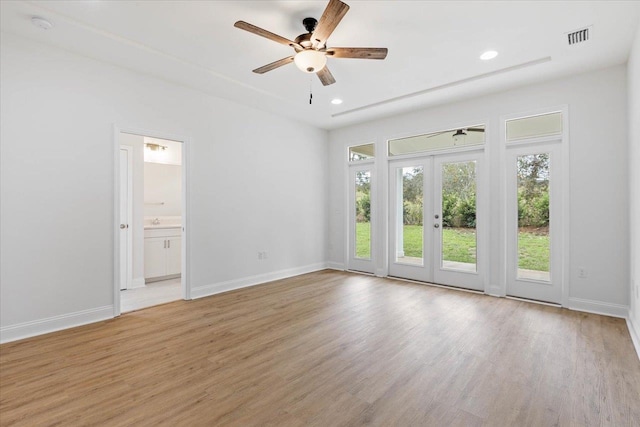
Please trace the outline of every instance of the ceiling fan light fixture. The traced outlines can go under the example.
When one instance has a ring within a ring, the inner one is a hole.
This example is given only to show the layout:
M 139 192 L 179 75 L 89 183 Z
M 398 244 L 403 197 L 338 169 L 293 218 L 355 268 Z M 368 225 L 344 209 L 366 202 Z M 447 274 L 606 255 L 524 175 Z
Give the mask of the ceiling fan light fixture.
M 307 49 L 297 53 L 294 58 L 294 61 L 297 67 L 302 71 L 308 73 L 316 73 L 324 68 L 326 64 L 327 60 L 324 52 L 317 51 L 313 49 Z
M 462 145 L 465 143 L 466 137 L 467 135 L 465 131 L 461 129 L 459 129 L 452 135 L 454 142 L 454 146 L 457 145 Z

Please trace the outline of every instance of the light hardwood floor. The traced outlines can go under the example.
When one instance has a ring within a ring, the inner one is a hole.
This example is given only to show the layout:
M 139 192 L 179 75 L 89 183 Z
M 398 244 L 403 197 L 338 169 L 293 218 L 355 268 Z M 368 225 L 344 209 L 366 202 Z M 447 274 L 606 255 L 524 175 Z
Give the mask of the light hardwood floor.
M 640 364 L 623 320 L 505 299 L 342 272 L 323 271 L 193 301 L 180 301 L 126 314 L 119 318 L 0 346 L 0 425 L 75 425 L 196 426 L 223 425 L 324 426 L 351 425 L 490 426 L 636 426 L 640 425 Z

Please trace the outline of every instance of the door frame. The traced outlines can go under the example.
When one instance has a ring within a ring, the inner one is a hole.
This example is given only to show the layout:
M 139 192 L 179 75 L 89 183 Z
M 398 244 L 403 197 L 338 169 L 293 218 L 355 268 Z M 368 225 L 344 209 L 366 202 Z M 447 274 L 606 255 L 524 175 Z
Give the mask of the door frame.
M 120 201 L 120 169 L 119 165 L 120 147 L 119 137 L 121 133 L 128 133 L 143 136 L 182 142 L 182 164 L 181 172 L 182 176 L 181 191 L 182 230 L 181 277 L 182 299 L 191 300 L 190 265 L 190 225 L 191 219 L 189 205 L 190 201 L 189 188 L 189 171 L 191 138 L 166 132 L 146 129 L 132 126 L 121 126 L 114 123 L 113 128 L 113 190 L 113 200 L 114 206 L 112 226 L 113 234 L 113 284 L 114 300 L 113 311 L 114 317 L 118 317 L 121 313 L 120 288 L 119 280 L 120 270 L 120 246 L 119 223 Z
M 133 187 L 132 170 L 132 161 L 133 147 L 126 145 L 120 145 L 118 149 L 127 151 L 127 213 L 128 223 L 131 223 L 133 215 L 133 208 L 132 206 L 133 202 L 132 191 Z M 127 226 L 127 252 L 128 254 L 126 263 L 127 263 L 126 269 L 127 269 L 125 289 L 131 288 L 132 282 L 132 252 L 133 242 L 132 229 Z M 120 212 L 118 209 L 118 217 L 117 223 L 120 224 Z M 120 181 L 118 184 L 118 191 L 120 191 Z M 119 256 L 118 260 L 120 260 L 120 253 Z M 118 161 L 118 168 L 120 165 Z

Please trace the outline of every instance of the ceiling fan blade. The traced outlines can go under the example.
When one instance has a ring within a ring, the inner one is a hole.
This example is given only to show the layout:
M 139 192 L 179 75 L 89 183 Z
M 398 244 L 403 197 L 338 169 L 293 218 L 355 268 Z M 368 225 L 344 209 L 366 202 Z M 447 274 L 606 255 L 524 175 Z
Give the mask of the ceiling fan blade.
M 324 66 L 321 70 L 317 72 L 318 77 L 324 86 L 327 86 L 332 84 L 336 82 L 335 78 L 333 76 L 327 67 L 328 66 Z
M 485 132 L 485 129 L 483 128 L 466 128 L 466 131 L 473 132 Z
M 263 74 L 269 71 L 273 70 L 282 66 L 290 63 L 294 61 L 294 56 L 291 56 L 284 58 L 253 70 L 253 72 L 259 74 Z
M 295 42 L 278 35 L 256 26 L 248 23 L 244 21 L 238 21 L 233 25 L 237 28 L 241 29 L 268 39 L 276 42 L 282 44 L 290 46 L 297 50 L 303 50 L 302 46 Z
M 337 58 L 346 58 L 369 59 L 376 59 L 381 60 L 386 58 L 388 52 L 388 48 L 341 48 L 337 47 L 333 48 L 327 49 L 326 54 L 327 56 Z
M 326 41 L 335 29 L 349 9 L 348 5 L 339 0 L 330 0 L 315 28 L 311 40 L 315 47 L 322 47 L 326 45 Z

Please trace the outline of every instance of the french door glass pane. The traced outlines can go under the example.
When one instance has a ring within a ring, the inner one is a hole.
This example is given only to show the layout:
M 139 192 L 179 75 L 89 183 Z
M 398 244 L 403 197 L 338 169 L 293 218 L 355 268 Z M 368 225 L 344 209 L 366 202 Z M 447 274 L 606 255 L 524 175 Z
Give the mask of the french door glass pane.
M 446 163 L 442 165 L 442 204 L 441 208 L 442 216 L 442 268 L 471 272 L 475 272 L 477 268 L 476 258 L 477 254 L 476 219 L 476 161 Z
M 357 171 L 355 175 L 355 257 L 363 259 L 371 259 L 371 171 Z
M 423 265 L 423 196 L 424 174 L 423 166 L 417 166 L 413 167 L 397 168 L 398 175 L 396 181 L 398 186 L 397 191 L 398 196 L 396 208 L 398 221 L 397 220 L 396 262 L 417 265 Z
M 549 217 L 550 157 L 548 153 L 523 155 L 517 158 L 517 189 L 518 211 L 518 269 L 517 274 L 518 278 L 523 279 L 550 281 L 550 238 Z

